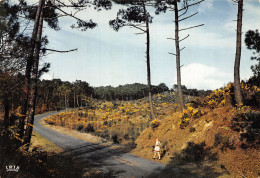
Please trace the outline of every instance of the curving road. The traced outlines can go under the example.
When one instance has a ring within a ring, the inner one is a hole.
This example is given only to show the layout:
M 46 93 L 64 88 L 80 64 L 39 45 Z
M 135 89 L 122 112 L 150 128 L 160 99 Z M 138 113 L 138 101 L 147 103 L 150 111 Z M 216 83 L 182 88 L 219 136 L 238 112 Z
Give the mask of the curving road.
M 56 114 L 58 112 L 50 112 L 41 115 L 35 116 L 35 126 L 34 131 L 35 131 L 48 140 L 65 150 L 65 152 L 69 152 L 76 157 L 83 161 L 85 160 L 90 161 L 98 168 L 102 169 L 105 173 L 106 172 L 112 173 L 113 176 L 118 177 L 130 178 L 133 177 L 135 178 L 140 177 L 150 177 L 154 175 L 159 175 L 160 171 L 165 170 L 166 166 L 162 164 L 138 157 L 128 153 L 120 153 L 119 151 L 101 145 L 88 142 L 69 136 L 54 131 L 50 129 L 44 127 L 39 124 L 40 120 L 50 115 Z

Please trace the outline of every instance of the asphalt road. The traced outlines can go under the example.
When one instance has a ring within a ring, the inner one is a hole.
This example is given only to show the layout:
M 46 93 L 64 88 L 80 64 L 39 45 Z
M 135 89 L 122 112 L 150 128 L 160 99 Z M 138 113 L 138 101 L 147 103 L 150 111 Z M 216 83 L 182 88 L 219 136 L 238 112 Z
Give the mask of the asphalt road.
M 121 153 L 117 150 L 102 146 L 103 145 L 88 142 L 69 136 L 54 131 L 50 129 L 44 127 L 39 124 L 40 120 L 50 115 L 56 114 L 58 112 L 49 112 L 35 117 L 34 130 L 35 131 L 48 140 L 65 150 L 65 152 L 70 152 L 74 156 L 78 158 L 83 161 L 85 160 L 90 161 L 97 167 L 105 172 L 110 172 L 116 177 L 132 178 L 132 177 L 136 178 L 141 177 L 149 177 L 158 174 L 167 167 L 165 165 L 155 162 L 139 157 L 133 155 L 129 153 Z

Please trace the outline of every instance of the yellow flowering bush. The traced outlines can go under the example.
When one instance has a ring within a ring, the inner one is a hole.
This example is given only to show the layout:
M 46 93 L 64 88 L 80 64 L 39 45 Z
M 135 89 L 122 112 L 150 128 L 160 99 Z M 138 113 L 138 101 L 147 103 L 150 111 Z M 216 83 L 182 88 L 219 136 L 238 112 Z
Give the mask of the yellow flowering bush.
M 182 114 L 182 118 L 198 118 L 203 115 L 204 115 L 204 112 L 198 109 L 196 109 L 190 106 L 188 106 L 187 109 L 184 109 Z
M 191 118 L 183 118 L 178 124 L 180 127 L 182 129 L 189 125 L 190 119 Z
M 249 106 L 240 105 L 236 105 L 238 106 L 234 107 L 233 112 L 233 118 L 247 119 L 247 115 L 246 114 L 251 111 L 250 110 Z
M 233 84 L 228 84 L 227 86 L 222 89 L 216 90 L 213 91 L 210 95 L 209 97 L 208 95 L 208 101 L 207 103 L 211 109 L 213 109 L 219 105 L 220 103 L 223 107 L 225 105 L 227 100 L 230 95 L 230 94 L 233 90 L 234 86 Z
M 234 87 L 233 83 L 228 85 L 222 89 L 214 90 L 212 92 L 209 96 L 201 98 L 197 98 L 192 101 L 193 105 L 196 107 L 202 106 L 203 107 L 208 106 L 212 109 L 213 109 L 220 105 L 223 106 L 227 104 L 228 99 L 230 96 L 230 94 L 233 94 Z
M 210 108 L 213 109 L 218 105 L 218 101 L 214 99 L 210 99 L 207 103 Z M 224 98 L 223 102 L 225 100 Z M 221 102 L 222 104 L 222 101 Z
M 260 96 L 260 88 L 257 87 L 259 86 L 251 85 L 250 85 L 244 82 L 241 82 L 241 86 L 240 84 L 242 92 L 243 93 L 245 98 L 249 99 L 253 97 L 252 96 L 256 95 Z
M 202 111 L 198 109 L 196 109 L 190 106 L 188 106 L 186 110 L 185 108 L 182 113 L 181 120 L 178 125 L 179 125 L 181 129 L 182 128 L 186 127 L 189 123 L 191 119 L 198 118 L 204 115 L 205 113 Z
M 152 128 L 155 128 L 159 126 L 160 124 L 160 122 L 155 118 L 152 122 L 151 120 L 151 124 Z

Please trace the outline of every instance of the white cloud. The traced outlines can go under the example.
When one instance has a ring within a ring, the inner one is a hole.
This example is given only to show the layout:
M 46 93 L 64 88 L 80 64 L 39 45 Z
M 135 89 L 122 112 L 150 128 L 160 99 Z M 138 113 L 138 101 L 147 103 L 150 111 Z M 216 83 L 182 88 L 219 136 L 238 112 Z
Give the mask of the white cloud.
M 201 27 L 201 29 L 198 29 L 192 30 L 189 32 L 190 36 L 189 40 L 187 40 L 183 43 L 186 45 L 191 45 L 203 47 L 209 47 L 226 48 L 224 49 L 232 48 L 234 43 L 235 38 L 233 37 L 224 37 L 223 34 L 221 34 L 217 32 L 212 32 L 208 31 L 206 27 Z M 183 35 L 182 39 L 184 37 Z
M 206 10 L 209 9 L 211 9 L 213 5 L 214 0 L 207 0 L 203 2 L 199 5 L 198 11 L 202 13 Z
M 181 72 L 182 78 L 182 84 L 187 86 L 188 88 L 207 89 L 216 89 L 222 87 L 223 87 L 224 83 L 226 84 L 230 81 L 232 80 L 232 73 L 226 73 L 222 71 L 215 67 L 209 66 L 204 65 L 204 64 L 197 63 L 193 63 L 183 67 Z

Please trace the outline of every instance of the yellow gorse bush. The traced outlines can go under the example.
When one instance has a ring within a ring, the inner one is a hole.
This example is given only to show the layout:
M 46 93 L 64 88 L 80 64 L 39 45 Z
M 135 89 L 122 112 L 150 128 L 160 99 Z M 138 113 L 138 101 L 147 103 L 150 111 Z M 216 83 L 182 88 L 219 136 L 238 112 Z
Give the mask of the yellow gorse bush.
M 207 98 L 206 104 L 212 109 L 213 109 L 219 105 L 224 106 L 227 102 L 228 96 L 229 98 L 232 93 L 233 95 L 234 85 L 232 82 L 231 84 L 229 84 L 225 87 L 223 89 L 215 90 L 210 94 Z M 245 83 L 246 82 L 241 82 L 241 87 L 242 93 L 249 95 L 255 94 L 256 92 L 260 92 L 260 88 L 259 88 L 256 86 L 251 86 Z
M 251 111 L 249 106 L 239 105 L 237 105 L 237 106 L 233 108 L 233 116 L 234 118 L 238 118 L 247 119 L 247 113 Z
M 196 109 L 190 106 L 188 106 L 187 109 L 183 109 L 182 115 L 181 117 L 181 121 L 177 124 L 182 128 L 186 127 L 189 123 L 191 119 L 199 118 L 200 117 L 204 115 L 205 113 L 199 109 Z
M 152 122 L 151 120 L 151 124 L 152 128 L 155 128 L 159 126 L 160 124 L 160 122 L 155 118 Z
M 221 106 L 223 106 L 227 104 L 228 99 L 230 96 L 230 94 L 232 94 L 234 86 L 232 82 L 225 87 L 221 89 L 215 90 L 213 90 L 211 94 L 205 98 L 197 98 L 193 101 L 199 106 L 207 106 L 213 109 L 220 105 Z
M 197 118 L 205 114 L 204 113 L 204 112 L 198 109 L 196 109 L 190 106 L 188 106 L 187 109 L 183 109 L 182 116 L 182 118 Z
M 228 84 L 225 88 L 217 90 L 215 90 L 210 94 L 211 95 L 207 97 L 208 99 L 207 103 L 210 108 L 213 109 L 219 105 L 220 103 L 223 107 L 226 103 L 227 99 L 230 95 L 231 91 L 233 87 L 233 84 Z

